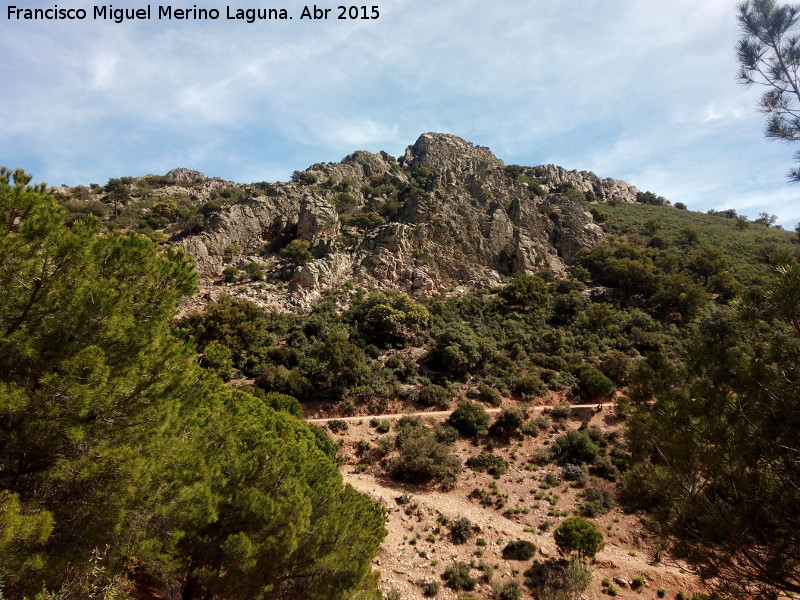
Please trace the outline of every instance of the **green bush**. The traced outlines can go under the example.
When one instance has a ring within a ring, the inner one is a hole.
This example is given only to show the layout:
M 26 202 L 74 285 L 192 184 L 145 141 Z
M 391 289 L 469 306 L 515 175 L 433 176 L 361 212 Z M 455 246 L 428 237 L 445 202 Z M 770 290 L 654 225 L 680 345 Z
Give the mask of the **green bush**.
M 582 513 L 588 517 L 594 517 L 605 514 L 611 510 L 615 504 L 615 499 L 613 494 L 605 488 L 593 487 L 585 490 L 583 497 L 583 503 L 581 507 Z
M 458 403 L 457 407 L 450 416 L 448 422 L 452 426 L 462 435 L 469 437 L 475 436 L 480 437 L 487 435 L 488 431 L 489 415 L 483 406 L 474 402 L 467 400 L 463 400 Z
M 328 422 L 328 428 L 334 433 L 340 433 L 345 431 L 349 429 L 349 426 L 347 422 L 341 419 L 335 419 Z
M 224 268 L 222 272 L 223 280 L 227 283 L 232 283 L 236 281 L 239 271 L 237 267 L 233 266 L 229 266 Z
M 604 546 L 603 536 L 599 529 L 591 522 L 582 517 L 576 517 L 567 518 L 554 532 L 554 539 L 559 550 L 564 554 L 576 554 L 582 558 L 593 558 Z
M 598 458 L 600 451 L 598 447 L 584 431 L 575 430 L 571 430 L 555 439 L 551 449 L 553 459 L 561 465 L 572 464 L 580 465 L 593 463 Z
M 401 443 L 399 456 L 392 460 L 388 466 L 388 471 L 394 478 L 414 483 L 424 483 L 436 481 L 446 484 L 454 483 L 461 468 L 459 459 L 451 454 L 447 445 L 437 442 L 429 431 L 410 435 Z
M 502 555 L 504 559 L 509 560 L 525 561 L 529 559 L 534 555 L 536 548 L 532 542 L 525 540 L 518 540 L 510 542 L 503 548 Z
M 470 457 L 466 462 L 467 466 L 475 471 L 486 472 L 496 477 L 505 473 L 508 468 L 508 462 L 501 456 L 488 453 L 482 453 L 478 455 Z
M 443 576 L 447 586 L 456 591 L 469 591 L 474 589 L 477 583 L 476 579 L 470 575 L 470 566 L 463 562 L 456 562 L 444 571 Z
M 490 428 L 490 432 L 493 436 L 502 438 L 508 440 L 513 436 L 518 435 L 525 419 L 525 414 L 523 408 L 514 406 L 516 407 L 504 408 Z
M 275 410 L 286 412 L 300 419 L 304 417 L 303 411 L 297 399 L 289 395 L 273 392 L 269 392 L 264 398 L 264 402 L 269 406 Z M 348 425 L 345 421 L 344 425 Z
M 440 585 L 437 581 L 430 580 L 426 580 L 421 583 L 422 590 L 425 597 L 434 597 L 439 593 Z
M 496 600 L 520 600 L 522 593 L 521 585 L 516 581 L 510 581 L 503 584 L 500 588 L 495 591 L 495 596 Z
M 455 544 L 465 544 L 474 534 L 473 525 L 467 518 L 462 517 L 451 523 L 450 528 L 450 535 L 451 541 Z
M 445 388 L 439 385 L 434 385 L 425 386 L 420 392 L 418 398 L 419 403 L 426 407 L 434 406 L 443 409 L 449 408 L 452 397 L 452 394 Z
M 314 173 L 310 172 L 306 172 L 295 170 L 291 176 L 291 181 L 303 185 L 311 185 L 317 183 L 319 177 Z
M 291 265 L 297 267 L 308 263 L 313 259 L 313 255 L 310 250 L 310 244 L 307 240 L 295 239 L 290 242 L 283 248 L 279 251 L 279 257 Z

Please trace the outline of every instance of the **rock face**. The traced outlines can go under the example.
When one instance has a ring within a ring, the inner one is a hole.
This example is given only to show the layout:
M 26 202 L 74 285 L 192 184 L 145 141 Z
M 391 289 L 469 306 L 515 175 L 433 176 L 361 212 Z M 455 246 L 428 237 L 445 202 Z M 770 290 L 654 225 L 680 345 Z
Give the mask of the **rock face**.
M 176 180 L 177 182 L 184 183 L 202 183 L 205 179 L 204 174 L 198 171 L 192 170 L 185 168 L 177 168 L 169 171 L 165 176 L 165 177 Z
M 615 201 L 634 203 L 637 201 L 637 194 L 641 191 L 623 181 L 607 178 L 602 179 L 593 173 L 585 171 L 567 170 L 557 165 L 543 165 L 535 168 L 536 173 L 540 178 L 544 187 L 550 190 L 554 189 L 561 184 L 570 184 L 576 189 L 583 193 L 593 195 L 595 199 L 602 202 Z
M 352 280 L 388 288 L 425 293 L 463 284 L 489 286 L 516 272 L 533 273 L 546 269 L 562 273 L 581 248 L 592 246 L 604 235 L 576 190 L 591 200 L 635 202 L 638 190 L 628 184 L 550 165 L 528 169 L 536 178 L 514 179 L 488 148 L 473 145 L 453 135 L 425 133 L 397 160 L 385 153 L 355 152 L 338 163 L 315 164 L 286 183 L 248 185 L 243 200 L 210 216 L 202 232 L 178 243 L 196 259 L 202 276 L 215 279 L 226 265 L 255 261 L 270 266 L 276 279 L 290 282 L 299 293 L 318 291 Z M 281 260 L 279 251 L 294 238 L 306 241 L 315 259 L 302 266 L 292 267 Z M 176 178 L 204 177 L 187 170 L 176 170 L 167 175 Z

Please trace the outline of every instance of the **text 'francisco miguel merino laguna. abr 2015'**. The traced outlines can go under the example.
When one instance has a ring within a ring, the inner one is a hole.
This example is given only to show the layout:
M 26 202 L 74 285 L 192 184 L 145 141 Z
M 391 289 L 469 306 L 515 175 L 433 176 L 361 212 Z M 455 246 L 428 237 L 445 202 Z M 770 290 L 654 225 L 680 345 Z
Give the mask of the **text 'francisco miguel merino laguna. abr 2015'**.
M 148 5 L 137 8 L 118 8 L 111 5 L 94 6 L 90 8 L 67 8 L 56 5 L 50 8 L 23 8 L 15 6 L 7 6 L 7 20 L 106 20 L 118 23 L 135 20 L 192 20 L 199 21 L 224 19 L 251 23 L 264 20 L 292 20 L 296 15 L 299 20 L 326 20 L 330 19 L 347 20 L 367 20 L 378 19 L 380 15 L 379 6 L 369 6 L 343 5 L 330 8 L 321 8 L 316 5 L 305 6 L 293 15 L 285 8 L 243 8 L 227 6 L 223 10 L 215 8 L 201 8 L 194 4 L 191 8 L 177 8 L 170 5 Z

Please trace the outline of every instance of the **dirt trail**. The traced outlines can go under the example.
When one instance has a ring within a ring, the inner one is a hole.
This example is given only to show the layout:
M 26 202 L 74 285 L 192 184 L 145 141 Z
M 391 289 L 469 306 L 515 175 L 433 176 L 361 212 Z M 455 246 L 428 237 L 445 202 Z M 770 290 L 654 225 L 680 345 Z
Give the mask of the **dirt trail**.
M 392 413 L 392 414 L 367 415 L 344 417 L 305 419 L 307 423 L 324 423 L 336 420 L 351 422 L 361 422 L 368 421 L 374 418 L 396 420 L 406 416 L 411 416 L 441 418 L 449 417 L 453 410 L 447 410 L 443 411 L 423 412 Z M 590 409 L 601 410 L 613 406 L 613 403 L 603 403 L 599 404 L 585 404 L 571 405 L 571 409 Z M 553 407 L 549 406 L 534 406 L 529 410 L 540 411 Z M 492 408 L 485 411 L 490 414 L 496 414 L 501 412 L 502 408 Z

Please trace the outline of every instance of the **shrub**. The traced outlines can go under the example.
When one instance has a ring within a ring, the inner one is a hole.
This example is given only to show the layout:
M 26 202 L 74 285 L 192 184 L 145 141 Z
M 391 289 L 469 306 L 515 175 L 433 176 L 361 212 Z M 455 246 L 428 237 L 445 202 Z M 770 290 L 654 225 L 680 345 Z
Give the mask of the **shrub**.
M 598 458 L 600 450 L 597 445 L 593 443 L 589 435 L 582 431 L 574 430 L 570 430 L 565 434 L 558 437 L 554 442 L 551 449 L 552 455 L 555 461 L 562 465 L 571 464 L 581 465 L 594 462 Z
M 423 595 L 427 597 L 433 597 L 437 595 L 440 589 L 440 585 L 437 581 L 429 580 L 424 580 L 421 584 Z
M 538 375 L 532 373 L 528 373 L 521 376 L 514 382 L 514 388 L 517 393 L 524 396 L 529 396 L 534 395 L 540 392 L 542 388 L 542 381 Z
M 464 544 L 471 538 L 474 533 L 472 523 L 467 518 L 462 517 L 454 521 L 450 526 L 450 538 L 454 544 Z
M 565 465 L 562 471 L 562 476 L 564 480 L 569 481 L 579 481 L 586 476 L 586 471 L 584 467 L 580 465 L 570 463 Z
M 604 546 L 603 536 L 599 529 L 591 522 L 582 517 L 572 517 L 565 520 L 554 532 L 554 539 L 559 550 L 566 555 L 575 554 L 583 558 L 593 558 Z
M 335 419 L 328 422 L 328 428 L 334 433 L 339 433 L 348 430 L 349 426 L 347 422 L 341 419 Z
M 481 383 L 478 388 L 478 397 L 482 402 L 486 402 L 494 406 L 500 406 L 502 402 L 502 397 L 499 391 L 484 383 Z
M 525 540 L 518 540 L 516 541 L 510 542 L 503 548 L 502 555 L 504 559 L 522 561 L 530 559 L 534 555 L 536 548 L 532 542 Z
M 580 379 L 579 385 L 581 393 L 584 397 L 591 399 L 611 396 L 616 388 L 613 382 L 607 377 L 598 371 L 592 370 L 586 370 Z
M 525 416 L 523 409 L 519 407 L 504 408 L 492 426 L 490 431 L 493 436 L 500 437 L 507 440 L 518 433 L 524 422 Z
M 444 409 L 449 408 L 452 395 L 447 389 L 442 386 L 434 384 L 426 387 L 421 390 L 418 397 L 418 402 L 424 406 L 435 406 Z
M 229 266 L 224 268 L 222 272 L 223 280 L 227 283 L 232 283 L 236 281 L 238 273 L 238 268 L 234 266 Z
M 464 590 L 469 591 L 474 589 L 477 583 L 476 579 L 470 575 L 470 566 L 463 562 L 456 562 L 444 571 L 443 576 L 447 586 L 456 591 L 460 591 Z
M 435 437 L 438 442 L 451 446 L 458 438 L 458 431 L 448 424 L 440 424 L 435 427 L 434 432 Z
M 614 495 L 606 489 L 598 487 L 594 487 L 586 490 L 583 497 L 584 503 L 581 508 L 584 515 L 590 517 L 594 517 L 605 514 L 611 510 L 615 503 Z
M 537 437 L 539 434 L 539 427 L 536 421 L 532 420 L 523 424 L 520 430 L 524 435 L 532 437 Z
M 505 473 L 508 468 L 508 462 L 503 457 L 488 453 L 482 453 L 478 455 L 470 457 L 466 462 L 467 466 L 475 471 L 486 472 L 496 477 Z
M 583 559 L 575 558 L 567 564 L 551 561 L 547 564 L 535 565 L 524 573 L 527 585 L 534 589 L 534 596 L 540 600 L 570 600 L 581 597 L 583 593 L 591 583 L 592 575 L 591 569 Z
M 310 185 L 314 184 L 318 181 L 318 177 L 315 173 L 309 172 L 304 172 L 296 170 L 291 174 L 291 181 L 303 185 Z
M 458 403 L 457 407 L 449 417 L 449 424 L 457 430 L 463 435 L 468 437 L 475 436 L 481 437 L 486 435 L 488 432 L 489 415 L 482 406 L 474 402 L 467 400 L 463 400 Z
M 292 396 L 274 392 L 271 392 L 265 395 L 264 402 L 275 410 L 286 412 L 300 419 L 304 418 L 303 412 L 299 402 Z M 344 424 L 346 429 L 347 423 L 342 421 Z
M 291 265 L 297 267 L 308 263 L 313 259 L 313 255 L 310 250 L 310 243 L 305 240 L 295 239 L 290 242 L 283 248 L 279 251 L 279 257 Z
M 263 269 L 261 265 L 255 262 L 249 262 L 245 267 L 245 271 L 252 280 L 256 281 L 260 281 L 264 279 Z
M 447 484 L 454 483 L 461 468 L 459 459 L 450 453 L 448 446 L 436 441 L 432 434 L 426 432 L 409 435 L 401 444 L 399 456 L 392 460 L 387 469 L 394 478 L 415 483 L 424 483 L 432 481 L 437 481 Z
M 507 582 L 495 592 L 495 598 L 498 600 L 520 600 L 522 592 L 520 584 L 516 581 Z
M 572 409 L 571 405 L 565 402 L 562 402 L 552 408 L 549 412 L 553 419 L 558 422 L 565 420 L 571 416 Z

